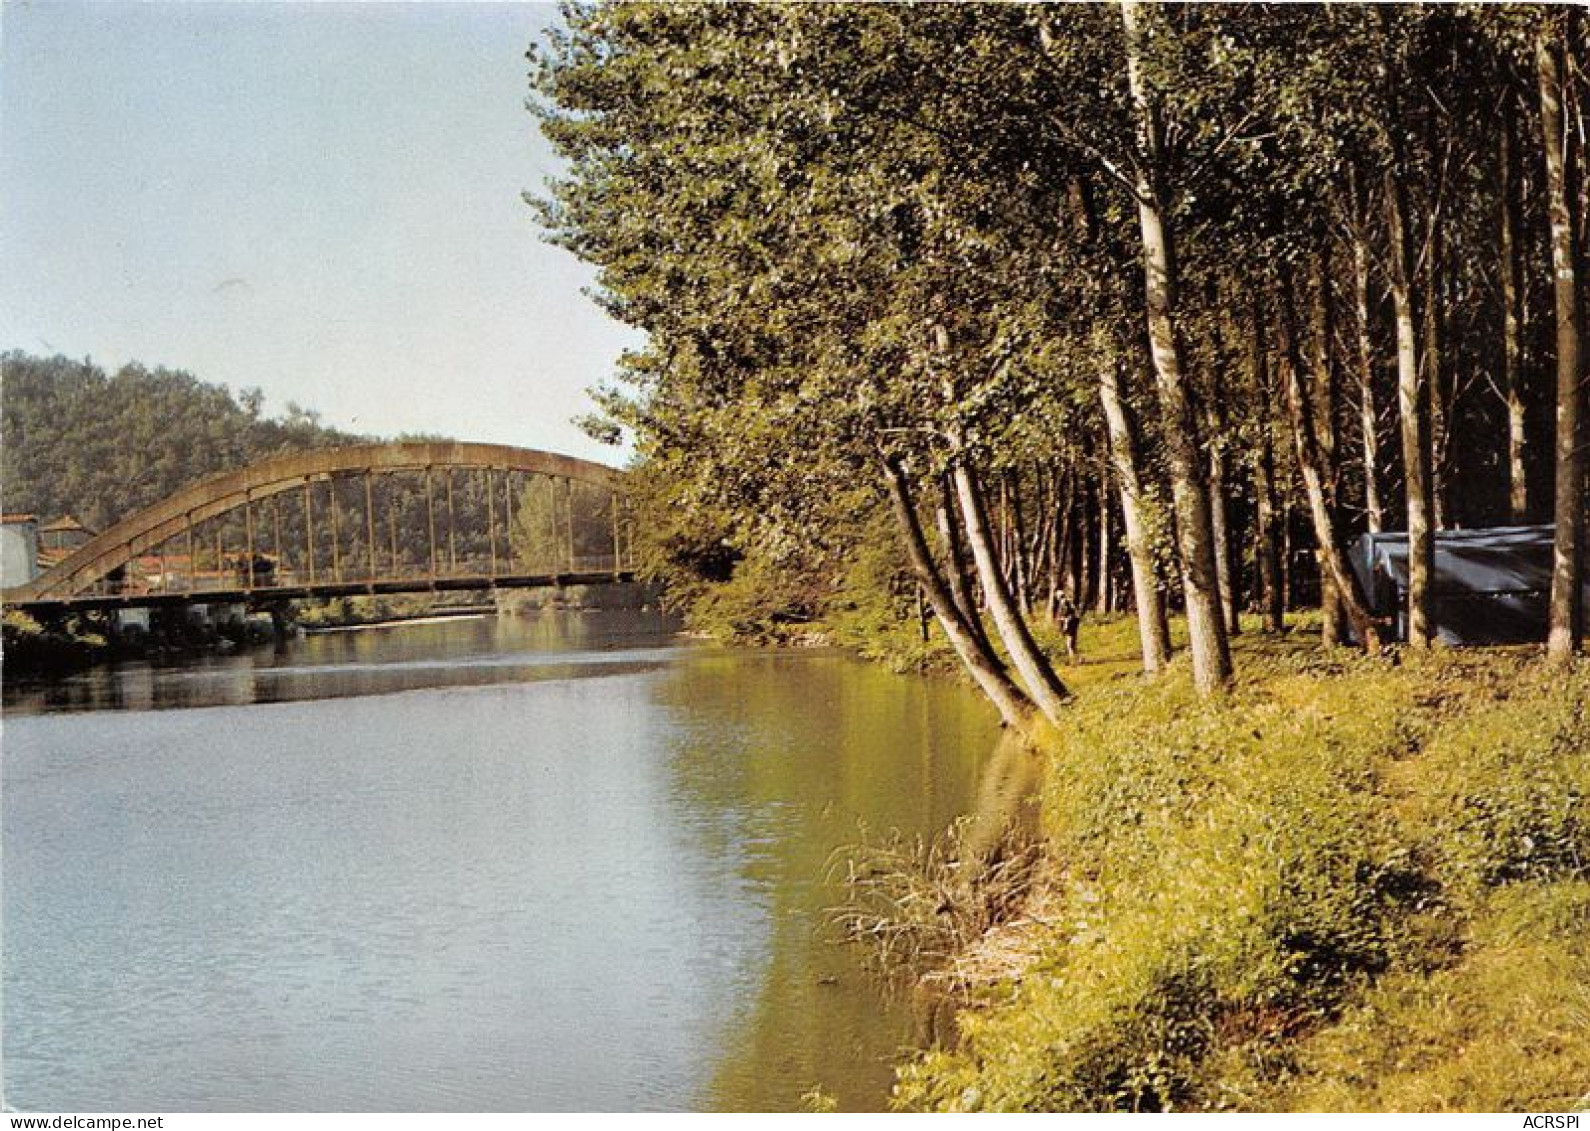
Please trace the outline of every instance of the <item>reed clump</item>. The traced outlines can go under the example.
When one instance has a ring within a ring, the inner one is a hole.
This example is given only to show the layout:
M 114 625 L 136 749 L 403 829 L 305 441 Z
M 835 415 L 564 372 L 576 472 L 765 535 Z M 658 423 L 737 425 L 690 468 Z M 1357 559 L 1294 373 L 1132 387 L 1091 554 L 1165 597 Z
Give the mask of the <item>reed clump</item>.
M 863 946 L 871 965 L 888 978 L 952 984 L 955 964 L 990 932 L 1019 918 L 1030 901 L 1047 858 L 1034 831 L 1008 828 L 983 848 L 973 845 L 968 821 L 959 821 L 937 836 L 906 836 L 895 829 L 877 840 L 864 836 L 861 844 L 841 851 L 832 870 L 845 898 L 828 913 L 847 941 Z

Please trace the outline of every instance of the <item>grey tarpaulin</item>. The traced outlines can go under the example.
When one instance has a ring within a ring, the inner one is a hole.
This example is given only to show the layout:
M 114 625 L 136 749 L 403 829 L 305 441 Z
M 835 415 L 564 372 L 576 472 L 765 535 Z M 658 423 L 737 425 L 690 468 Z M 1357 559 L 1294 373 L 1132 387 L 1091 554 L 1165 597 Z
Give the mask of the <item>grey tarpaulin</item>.
M 1545 640 L 1554 530 L 1549 526 L 1523 526 L 1437 532 L 1435 536 L 1435 621 L 1439 640 L 1450 645 L 1536 642 Z M 1395 617 L 1398 639 L 1406 639 L 1406 606 L 1408 543 L 1406 532 L 1361 535 L 1352 552 L 1352 566 L 1364 587 L 1373 616 Z M 1590 602 L 1589 583 L 1584 596 Z

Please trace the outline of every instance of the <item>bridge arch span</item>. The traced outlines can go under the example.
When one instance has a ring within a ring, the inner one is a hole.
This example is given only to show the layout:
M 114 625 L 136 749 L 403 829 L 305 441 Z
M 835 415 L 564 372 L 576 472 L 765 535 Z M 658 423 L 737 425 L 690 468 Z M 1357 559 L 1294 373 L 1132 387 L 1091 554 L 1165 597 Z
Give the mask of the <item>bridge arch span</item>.
M 618 497 L 622 492 L 624 473 L 609 466 L 556 453 L 505 445 L 454 441 L 404 441 L 315 449 L 286 454 L 201 480 L 107 528 L 27 584 L 4 590 L 4 602 L 11 606 L 63 600 L 87 592 L 133 560 L 206 521 L 272 497 L 342 476 L 425 472 L 428 486 L 432 471 L 476 471 L 541 476 L 594 487 Z M 613 570 L 618 570 L 617 507 L 614 503 Z

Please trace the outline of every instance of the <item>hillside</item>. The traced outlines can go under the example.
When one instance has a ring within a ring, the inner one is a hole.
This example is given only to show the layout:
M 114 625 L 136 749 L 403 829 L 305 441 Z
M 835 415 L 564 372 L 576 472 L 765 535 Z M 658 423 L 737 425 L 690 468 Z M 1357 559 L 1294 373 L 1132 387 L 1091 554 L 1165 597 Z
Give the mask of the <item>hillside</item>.
M 4 432 L 0 484 L 6 512 L 33 512 L 45 520 L 69 513 L 96 531 L 204 476 L 283 452 L 353 442 L 360 437 L 321 425 L 315 413 L 291 405 L 280 419 L 262 416 L 262 395 L 255 389 L 237 394 L 180 370 L 130 364 L 111 374 L 90 362 L 9 352 L 3 355 L 3 381 L 0 385 L 0 432 Z

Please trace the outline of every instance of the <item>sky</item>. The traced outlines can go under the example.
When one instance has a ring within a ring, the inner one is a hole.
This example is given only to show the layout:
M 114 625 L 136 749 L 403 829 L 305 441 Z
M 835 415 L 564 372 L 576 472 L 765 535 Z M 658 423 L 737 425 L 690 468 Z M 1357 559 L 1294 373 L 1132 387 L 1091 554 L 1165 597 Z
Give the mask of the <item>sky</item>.
M 0 8 L 0 348 L 91 359 L 110 371 L 129 361 L 187 370 L 204 381 L 265 391 L 267 414 L 279 414 L 290 401 L 321 413 L 325 424 L 382 436 L 417 431 L 541 448 L 615 463 L 623 455 L 588 440 L 570 419 L 593 409 L 583 391 L 609 377 L 619 354 L 642 339 L 612 321 L 582 292 L 594 282 L 592 270 L 544 240 L 522 192 L 540 193 L 559 166 L 527 110 L 527 46 L 557 15 L 552 4 L 44 3 L 6 0 Z

